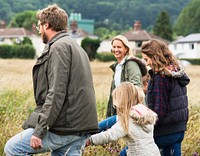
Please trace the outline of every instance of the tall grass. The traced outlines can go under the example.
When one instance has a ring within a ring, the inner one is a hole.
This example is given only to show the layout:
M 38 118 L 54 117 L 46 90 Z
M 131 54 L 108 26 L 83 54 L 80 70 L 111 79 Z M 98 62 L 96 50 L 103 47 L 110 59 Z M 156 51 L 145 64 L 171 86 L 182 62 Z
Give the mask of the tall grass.
M 0 133 L 0 155 L 3 155 L 3 148 L 7 140 L 18 132 L 22 130 L 21 126 L 23 121 L 24 121 L 29 114 L 29 113 L 33 111 L 32 102 L 33 104 L 32 93 L 32 92 L 28 90 L 27 91 L 13 90 L 8 90 L 6 91 L 1 91 L 0 96 Z
M 34 109 L 34 103 L 32 87 L 31 76 L 31 71 L 34 61 L 20 60 L 0 60 L 1 65 L 0 68 L 0 75 L 2 75 L 0 78 L 0 135 L 0 155 L 3 156 L 3 149 L 5 144 L 8 139 L 14 135 L 22 130 L 21 126 L 24 121 Z M 200 98 L 199 89 L 200 83 L 199 79 L 200 75 L 200 66 L 191 66 L 186 68 L 186 71 L 191 79 L 191 81 L 188 87 L 189 107 L 190 114 L 187 129 L 184 140 L 182 144 L 182 148 L 183 156 L 196 156 L 200 155 L 200 127 L 199 129 L 200 121 Z M 106 110 L 109 93 L 110 84 L 112 77 L 112 73 L 108 67 L 111 63 L 107 63 L 91 62 L 93 74 L 95 91 L 96 93 L 97 105 L 98 117 L 99 121 L 105 118 L 106 114 Z M 86 148 L 85 147 L 84 156 L 115 156 L 119 155 L 119 151 L 125 146 L 124 140 L 119 140 L 118 142 L 107 144 L 103 146 L 90 146 Z M 42 156 L 50 154 L 39 154 Z

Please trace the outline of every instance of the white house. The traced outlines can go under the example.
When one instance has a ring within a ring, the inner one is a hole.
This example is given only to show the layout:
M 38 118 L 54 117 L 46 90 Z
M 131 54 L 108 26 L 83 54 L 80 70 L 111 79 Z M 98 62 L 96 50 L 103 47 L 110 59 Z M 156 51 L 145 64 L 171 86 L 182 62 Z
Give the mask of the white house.
M 142 29 L 142 25 L 140 21 L 135 21 L 135 24 L 134 22 L 132 30 L 128 31 L 121 35 L 123 35 L 128 39 L 131 50 L 133 53 L 134 54 L 138 51 L 140 51 L 141 46 L 144 41 L 147 41 L 151 39 L 157 39 L 161 40 L 167 44 L 169 44 L 169 41 L 165 40 L 158 36 L 152 34 Z M 106 40 L 102 41 L 99 48 L 98 48 L 97 52 L 110 52 L 112 47 L 111 44 L 111 38 L 110 40 Z
M 169 48 L 174 54 L 175 55 L 179 58 L 200 58 L 200 33 L 196 33 L 194 34 L 190 34 L 187 36 L 177 40 L 169 44 Z
M 42 54 L 41 53 L 44 47 L 44 45 L 40 36 L 38 36 L 33 33 L 29 31 L 24 28 L 0 28 L 0 45 L 3 44 L 7 44 L 12 45 L 14 41 L 15 42 L 20 43 L 24 38 L 25 37 L 29 37 L 31 40 L 34 47 L 36 51 L 36 55 L 38 56 Z

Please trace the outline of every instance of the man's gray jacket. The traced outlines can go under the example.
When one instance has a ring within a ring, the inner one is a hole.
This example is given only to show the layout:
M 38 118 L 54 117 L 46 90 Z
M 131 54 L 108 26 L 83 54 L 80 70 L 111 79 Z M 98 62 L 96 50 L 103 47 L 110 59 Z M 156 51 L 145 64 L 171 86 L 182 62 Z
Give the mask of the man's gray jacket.
M 98 128 L 96 106 L 92 75 L 90 64 L 88 57 L 85 51 L 68 35 L 66 31 L 62 31 L 55 36 L 47 43 L 41 56 L 38 58 L 36 63 L 33 68 L 33 78 L 34 94 L 36 105 L 37 105 L 34 111 L 27 120 L 23 123 L 23 128 L 26 129 L 30 127 L 35 128 L 33 135 L 42 139 L 45 135 L 48 130 L 56 134 L 61 135 L 79 135 L 97 132 Z

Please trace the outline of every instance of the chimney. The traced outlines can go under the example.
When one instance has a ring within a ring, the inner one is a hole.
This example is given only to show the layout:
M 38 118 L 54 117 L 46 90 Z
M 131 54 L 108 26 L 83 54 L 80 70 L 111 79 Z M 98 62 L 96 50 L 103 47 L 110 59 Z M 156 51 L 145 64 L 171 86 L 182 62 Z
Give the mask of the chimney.
M 38 32 L 36 28 L 36 24 L 34 22 L 32 25 L 32 32 L 33 34 L 37 34 Z
M 138 31 L 142 30 L 141 27 L 142 29 L 142 25 L 140 21 L 135 21 L 134 26 L 133 24 L 133 29 L 134 31 Z
M 70 30 L 72 30 L 72 33 L 76 33 L 77 29 L 78 29 L 78 25 L 76 21 L 72 21 L 70 25 Z
M 6 28 L 6 22 L 4 20 L 0 20 L 0 29 L 2 29 Z

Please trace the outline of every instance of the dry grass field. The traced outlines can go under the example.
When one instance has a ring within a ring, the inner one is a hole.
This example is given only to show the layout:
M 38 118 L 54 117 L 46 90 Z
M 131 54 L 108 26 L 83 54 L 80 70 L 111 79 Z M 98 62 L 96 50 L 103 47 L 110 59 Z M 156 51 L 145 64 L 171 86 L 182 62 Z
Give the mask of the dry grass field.
M 200 123 L 199 117 L 200 117 L 200 87 L 200 66 L 195 66 L 191 65 L 186 67 L 185 69 L 191 79 L 191 81 L 188 87 L 189 106 L 190 112 L 190 119 L 188 125 L 188 130 L 186 133 L 185 138 L 183 144 L 183 156 L 187 156 L 191 155 L 200 154 L 200 131 L 199 127 Z M 32 89 L 32 68 L 36 60 L 30 60 L 8 59 L 0 59 L 0 93 L 6 90 L 27 90 Z M 109 95 L 110 85 L 112 78 L 112 73 L 109 67 L 113 62 L 109 62 L 105 63 L 95 61 L 91 63 L 93 75 L 94 85 L 96 96 L 97 101 L 103 100 L 107 101 Z M 4 133 L 2 129 L 0 129 L 0 133 Z M 0 106 L 4 104 L 0 104 Z
M 35 60 L 31 60 L 9 59 L 0 59 L 0 90 L 7 89 L 22 89 L 22 90 L 27 87 L 32 87 L 32 68 L 35 62 Z M 109 66 L 113 63 L 111 62 L 107 62 L 105 63 L 99 62 L 93 61 L 95 62 L 91 62 L 91 64 L 93 75 L 94 87 L 96 92 L 96 96 L 97 100 L 104 98 L 108 98 L 111 80 L 112 80 L 112 72 L 109 68 Z M 195 104 L 200 104 L 200 91 L 199 93 L 200 82 L 199 77 L 200 79 L 200 66 L 189 66 L 185 68 L 185 69 L 191 80 L 190 84 L 188 86 L 188 94 L 190 102 L 190 104 L 194 105 Z

